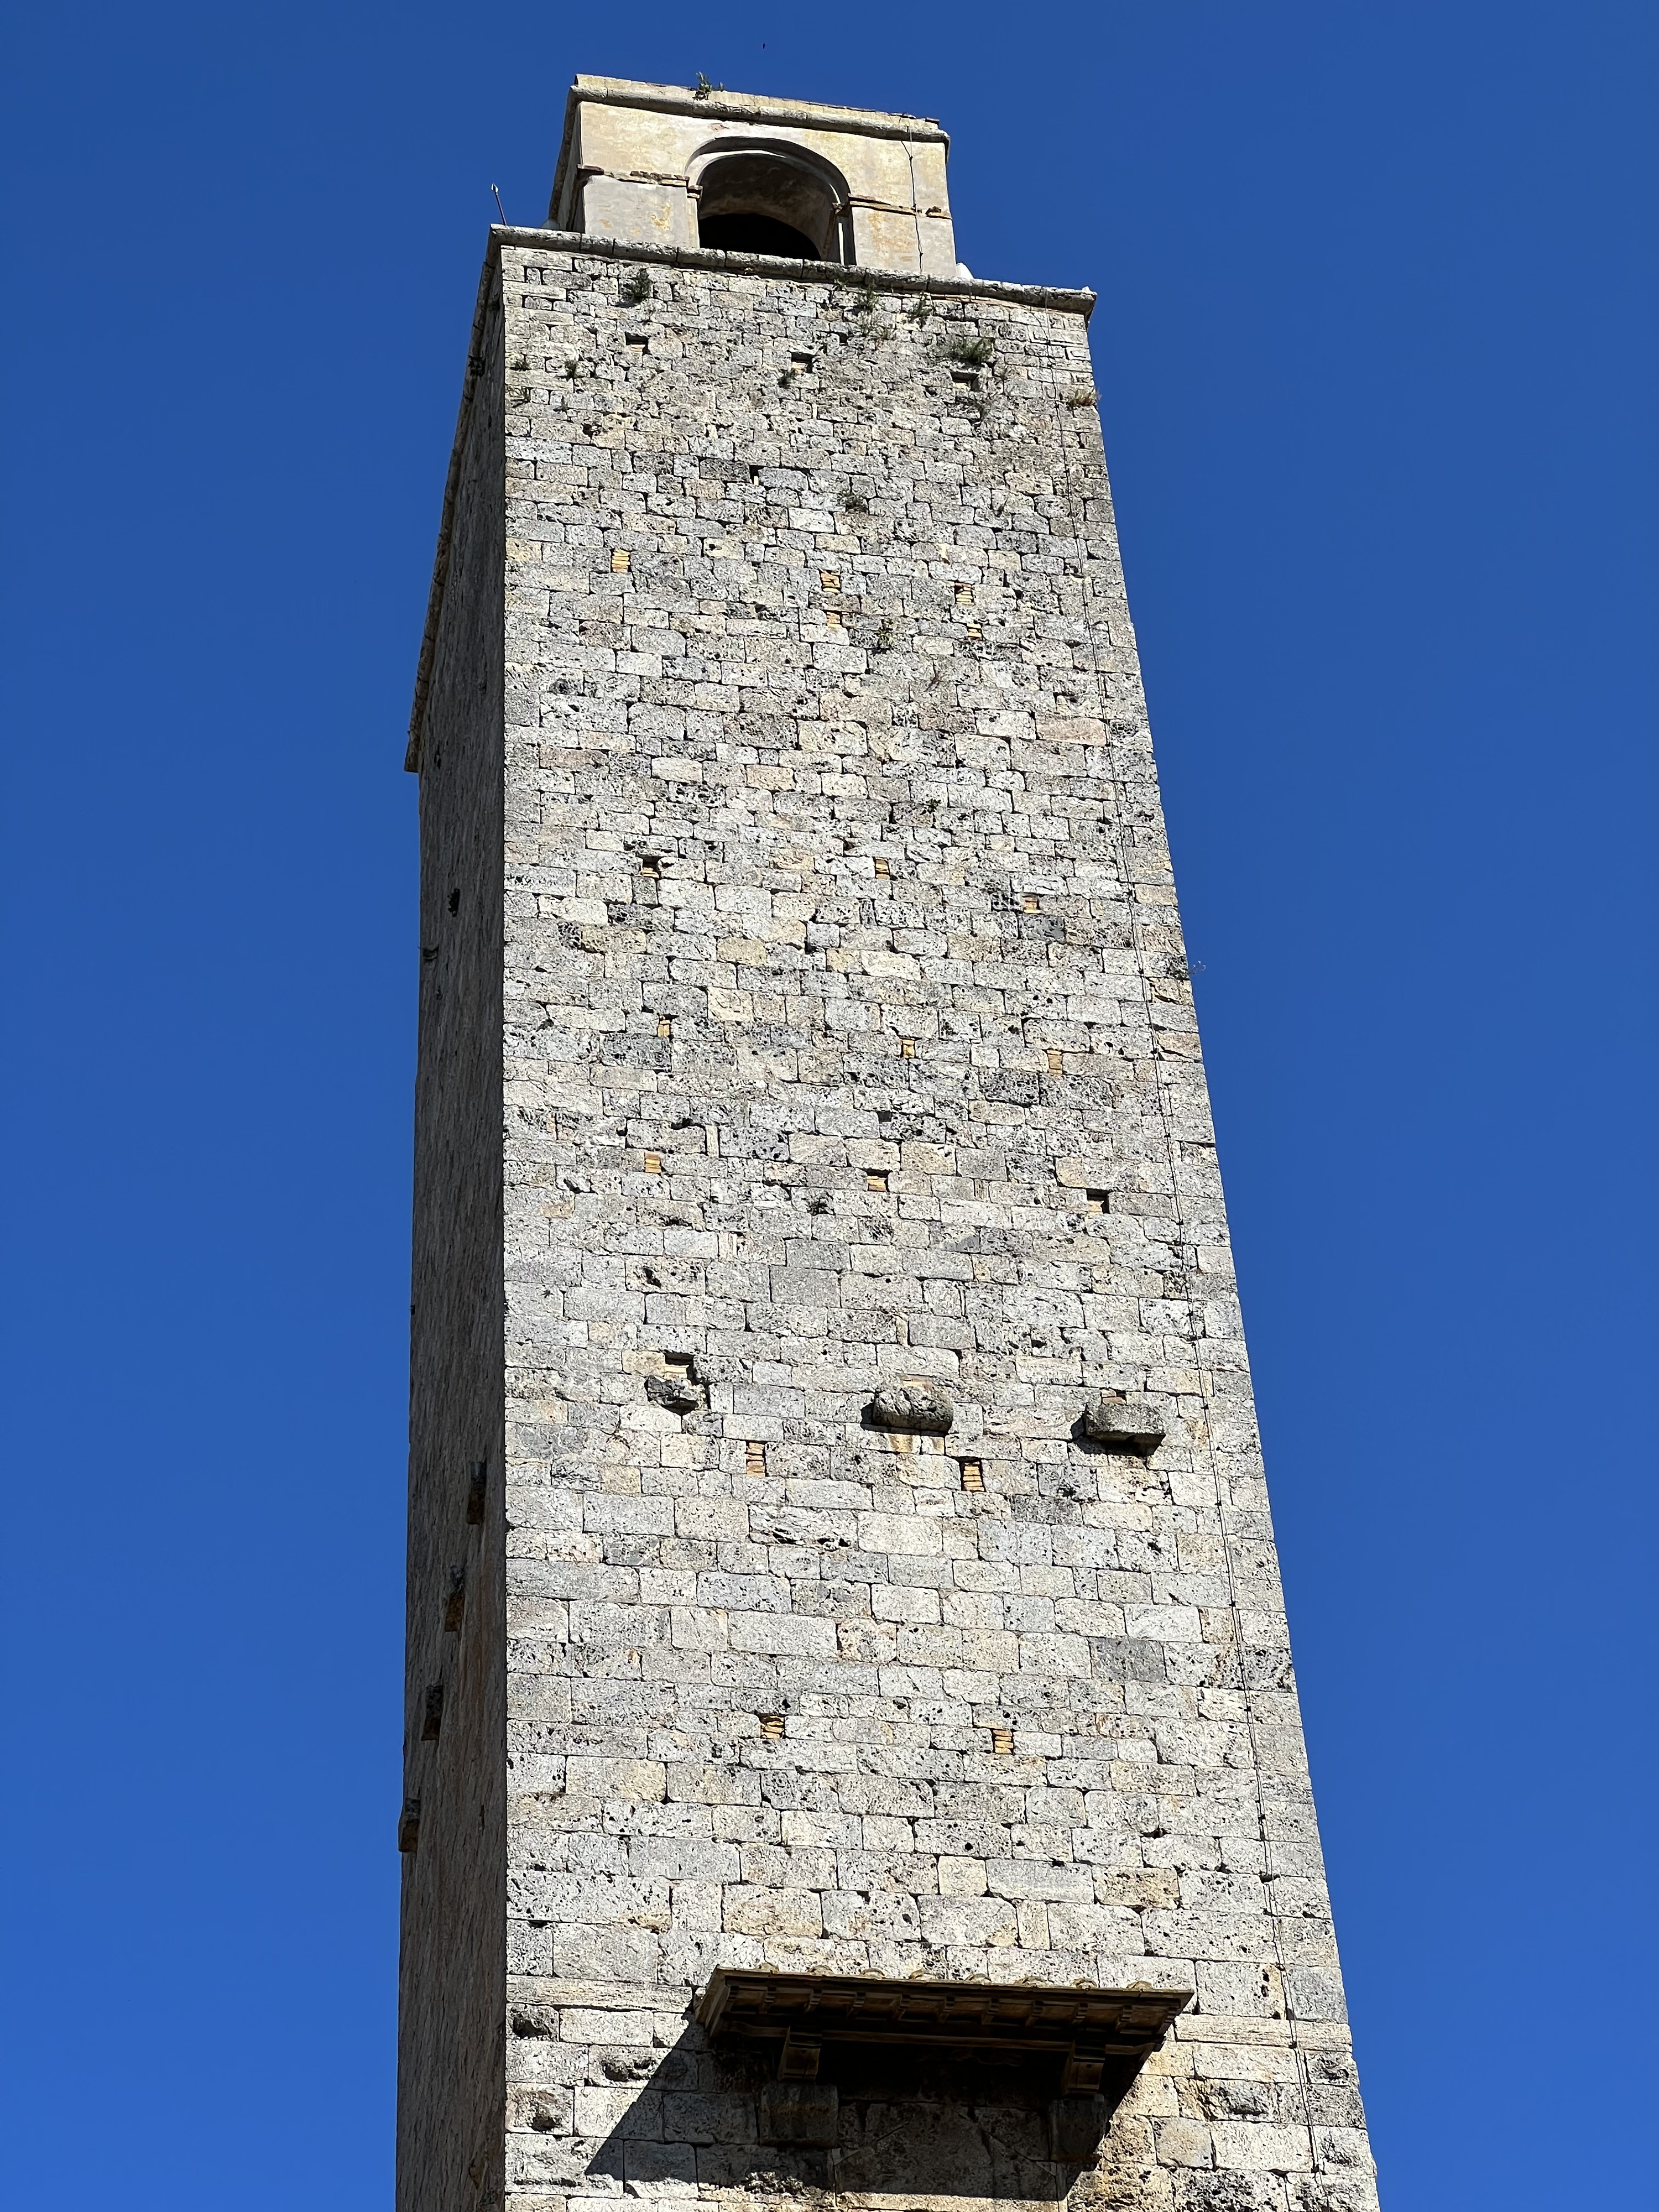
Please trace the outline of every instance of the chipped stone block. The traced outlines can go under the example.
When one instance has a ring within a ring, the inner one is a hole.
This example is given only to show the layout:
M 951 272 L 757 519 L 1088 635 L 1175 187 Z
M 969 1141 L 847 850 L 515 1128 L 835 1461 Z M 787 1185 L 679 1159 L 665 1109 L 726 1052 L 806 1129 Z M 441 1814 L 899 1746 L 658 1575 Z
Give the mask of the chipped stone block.
M 952 1425 L 955 1410 L 949 1392 L 940 1384 L 928 1380 L 888 1383 L 878 1390 L 866 1410 L 872 1426 L 888 1430 L 927 1434 L 947 1434 Z
M 1048 2106 L 1048 2154 L 1058 2162 L 1091 2165 L 1096 2159 L 1108 2125 L 1109 2110 L 1105 2099 L 1099 2095 L 1073 2095 L 1057 2096 Z

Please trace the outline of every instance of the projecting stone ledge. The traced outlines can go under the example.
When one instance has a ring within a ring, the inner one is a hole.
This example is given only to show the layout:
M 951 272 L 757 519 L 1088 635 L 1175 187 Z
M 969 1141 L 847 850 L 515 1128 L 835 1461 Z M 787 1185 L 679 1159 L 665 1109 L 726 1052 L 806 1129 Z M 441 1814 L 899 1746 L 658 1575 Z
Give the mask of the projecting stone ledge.
M 1067 2094 L 1097 2093 L 1112 2075 L 1132 2078 L 1193 1996 L 1189 1990 L 1071 1988 L 1046 1984 L 903 1980 L 722 1968 L 714 1972 L 697 2003 L 696 2017 L 712 2039 L 732 2035 L 782 2039 L 781 2078 L 815 2079 L 823 2043 L 891 2043 L 1052 2054 L 1061 2059 L 1060 2088 Z

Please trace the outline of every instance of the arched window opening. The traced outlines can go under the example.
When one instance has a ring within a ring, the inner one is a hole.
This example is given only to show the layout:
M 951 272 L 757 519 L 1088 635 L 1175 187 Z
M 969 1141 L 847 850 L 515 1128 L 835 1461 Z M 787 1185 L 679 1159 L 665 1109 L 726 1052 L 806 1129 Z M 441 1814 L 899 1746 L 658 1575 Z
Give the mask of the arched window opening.
M 702 246 L 728 251 L 817 260 L 823 258 L 817 246 L 799 229 L 763 213 L 738 211 L 700 216 L 699 231 Z
M 843 260 L 837 197 L 830 182 L 805 164 L 779 154 L 743 151 L 715 158 L 702 169 L 698 182 L 699 243 L 707 247 L 813 260 Z

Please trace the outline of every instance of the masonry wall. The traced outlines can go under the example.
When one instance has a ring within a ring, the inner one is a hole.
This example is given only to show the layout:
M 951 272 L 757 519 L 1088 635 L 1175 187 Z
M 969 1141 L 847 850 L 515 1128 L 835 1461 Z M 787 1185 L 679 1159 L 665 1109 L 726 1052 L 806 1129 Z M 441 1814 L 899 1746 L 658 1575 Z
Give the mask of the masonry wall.
M 418 1844 L 402 1859 L 398 2212 L 447 2212 L 501 2203 L 505 2021 L 505 1680 L 501 1174 L 502 532 L 501 311 L 492 286 L 481 318 L 459 461 L 441 620 L 434 637 L 421 798 L 421 952 L 412 1297 L 405 1791 L 419 1806 Z M 436 1737 L 428 1735 L 428 1697 L 441 1692 Z M 473 1477 L 482 1466 L 482 1522 L 468 1519 L 479 1507 Z
M 852 2205 L 1074 2201 L 1167 2212 L 1360 2212 L 1374 2201 L 1307 1778 L 1201 1065 L 1079 313 L 957 287 L 919 312 L 913 290 L 751 270 L 711 254 L 646 269 L 521 235 L 501 243 L 506 408 L 504 1207 L 507 1370 L 507 2193 L 516 2211 L 736 2191 L 757 2204 L 828 2190 Z M 763 2058 L 705 2047 L 690 2001 L 716 1964 L 1190 1988 L 1196 1999 L 1117 2115 L 1095 2172 L 1048 2160 L 1042 2084 L 1017 2070 L 843 2066 L 840 2143 L 795 2153 L 756 2141 Z M 1077 1435 L 1085 1396 L 1101 1388 L 1154 1401 L 1170 1434 L 1149 1462 L 1096 1452 Z M 910 1376 L 943 1381 L 957 1405 L 947 1438 L 893 1437 L 865 1423 L 876 1386 Z

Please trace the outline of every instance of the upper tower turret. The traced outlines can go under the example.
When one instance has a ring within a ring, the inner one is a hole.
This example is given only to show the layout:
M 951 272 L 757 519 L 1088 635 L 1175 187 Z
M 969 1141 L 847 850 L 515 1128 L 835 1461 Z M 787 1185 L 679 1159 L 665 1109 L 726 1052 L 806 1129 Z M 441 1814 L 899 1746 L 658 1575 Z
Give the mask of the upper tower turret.
M 947 135 L 933 119 L 805 102 L 581 76 L 572 87 L 547 222 L 552 228 L 638 244 L 717 247 L 948 278 L 958 274 L 946 185 Z

